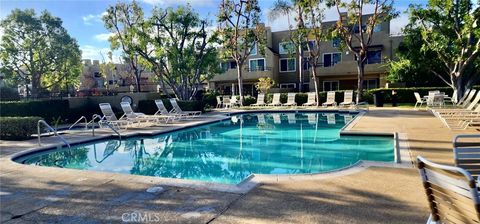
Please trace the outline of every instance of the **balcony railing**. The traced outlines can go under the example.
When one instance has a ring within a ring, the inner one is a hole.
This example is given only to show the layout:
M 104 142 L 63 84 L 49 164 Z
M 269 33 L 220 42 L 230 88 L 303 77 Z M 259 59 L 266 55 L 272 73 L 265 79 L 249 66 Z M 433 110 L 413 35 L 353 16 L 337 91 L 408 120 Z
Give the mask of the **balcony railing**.
M 266 71 L 272 71 L 272 67 L 258 66 L 256 67 L 245 67 L 245 70 L 249 72 L 253 72 Z

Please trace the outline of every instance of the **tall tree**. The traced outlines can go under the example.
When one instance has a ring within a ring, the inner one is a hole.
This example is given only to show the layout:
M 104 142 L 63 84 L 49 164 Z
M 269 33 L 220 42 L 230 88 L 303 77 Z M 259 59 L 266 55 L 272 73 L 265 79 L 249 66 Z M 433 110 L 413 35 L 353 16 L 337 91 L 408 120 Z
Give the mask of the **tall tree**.
M 398 12 L 395 11 L 393 7 L 393 0 L 327 0 L 328 5 L 336 8 L 339 18 L 335 26 L 334 34 L 341 38 L 343 41 L 343 45 L 347 47 L 349 51 L 353 52 L 356 56 L 358 77 L 357 78 L 357 93 L 356 102 L 358 103 L 362 100 L 363 90 L 363 84 L 365 69 L 365 65 L 367 62 L 367 53 L 371 44 L 372 44 L 374 35 L 373 34 L 375 27 L 383 22 L 388 21 L 398 16 Z M 373 6 L 373 13 L 369 15 L 364 15 L 364 6 L 369 6 L 367 5 Z M 346 12 L 342 12 L 342 10 L 346 10 Z
M 243 71 L 245 62 L 253 48 L 257 45 L 257 49 L 261 52 L 264 52 L 265 33 L 265 29 L 260 20 L 261 11 L 257 0 L 222 0 L 218 16 L 218 28 L 217 33 L 222 46 L 222 52 L 226 57 L 231 58 L 237 63 L 237 76 L 240 99 L 240 103 L 243 105 L 244 100 L 243 89 Z
M 292 0 L 289 2 L 282 0 L 277 0 L 271 12 L 270 17 L 274 19 L 280 16 L 287 15 L 287 19 L 289 24 L 289 38 L 290 42 L 295 44 L 298 64 L 299 72 L 303 72 L 304 61 L 305 55 L 310 69 L 311 77 L 313 81 L 317 99 L 320 98 L 317 79 L 317 72 L 316 68 L 319 66 L 322 53 L 320 46 L 320 42 L 325 40 L 328 33 L 322 26 L 322 21 L 324 18 L 324 11 L 321 7 L 322 0 Z M 299 73 L 299 77 L 300 81 L 299 86 L 299 90 L 302 91 L 303 81 L 302 73 Z M 295 14 L 294 19 L 296 23 L 295 27 L 290 24 L 290 18 L 291 14 Z M 320 102 L 317 100 L 317 107 Z
M 108 7 L 105 14 L 102 19 L 103 19 L 105 27 L 114 34 L 109 39 L 113 51 L 121 48 L 125 60 L 129 65 L 133 72 L 133 76 L 135 80 L 136 88 L 137 93 L 141 91 L 141 77 L 143 69 L 141 64 L 138 59 L 138 53 L 136 50 L 142 44 L 138 40 L 141 38 L 136 31 L 138 27 L 144 25 L 144 13 L 140 6 L 134 1 L 131 3 L 117 3 L 116 5 Z
M 442 67 L 446 72 L 442 73 L 432 70 L 436 75 L 448 85 L 458 92 L 458 96 L 463 96 L 465 89 L 471 86 L 474 82 L 480 78 L 480 67 L 478 61 L 480 53 L 480 7 L 474 5 L 471 0 L 445 0 L 441 1 L 435 0 L 430 0 L 425 8 L 415 5 L 410 5 L 410 22 L 409 26 L 415 26 L 420 28 L 423 41 L 421 50 L 435 52 L 438 60 L 442 62 Z
M 71 37 L 63 26 L 60 18 L 52 16 L 49 12 L 43 11 L 38 17 L 33 9 L 20 10 L 15 8 L 0 24 L 4 31 L 0 45 L 0 55 L 1 69 L 8 79 L 14 79 L 27 85 L 31 84 L 31 96 L 38 97 L 39 93 L 42 88 L 60 88 L 77 81 L 81 71 L 81 52 L 75 39 Z

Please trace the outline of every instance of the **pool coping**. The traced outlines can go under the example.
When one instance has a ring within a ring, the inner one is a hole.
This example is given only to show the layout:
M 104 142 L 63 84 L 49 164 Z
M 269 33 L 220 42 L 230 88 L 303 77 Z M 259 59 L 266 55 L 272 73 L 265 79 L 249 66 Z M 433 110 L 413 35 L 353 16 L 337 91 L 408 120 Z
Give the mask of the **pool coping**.
M 121 136 L 127 138 L 141 136 L 153 136 L 163 134 L 227 120 L 233 115 L 248 113 L 259 113 L 311 112 L 327 112 L 350 113 L 359 113 L 339 131 L 341 135 L 392 136 L 394 139 L 394 162 L 381 162 L 364 160 L 360 160 L 351 165 L 337 169 L 319 173 L 301 174 L 252 174 L 237 184 L 226 184 L 184 179 L 169 178 L 150 176 L 146 176 L 108 172 L 109 176 L 117 178 L 133 180 L 141 182 L 155 183 L 159 185 L 179 187 L 185 187 L 197 189 L 203 189 L 230 193 L 245 194 L 257 186 L 262 184 L 282 181 L 303 180 L 315 180 L 348 175 L 362 171 L 370 167 L 382 167 L 411 168 L 412 166 L 408 141 L 406 133 L 388 132 L 376 132 L 354 131 L 351 130 L 359 120 L 367 112 L 360 110 L 343 110 L 339 109 L 331 110 L 294 109 L 286 110 L 273 109 L 271 110 L 250 110 L 226 112 L 212 117 L 216 116 L 217 118 L 207 121 L 203 121 L 192 124 L 188 124 L 184 126 L 174 127 L 168 130 L 151 131 L 138 131 L 134 133 L 128 133 Z M 63 143 L 40 147 L 24 150 L 8 156 L 5 159 L 9 162 L 24 168 L 31 165 L 19 163 L 14 160 L 31 154 L 50 150 L 64 146 Z M 55 171 L 60 169 L 64 172 L 79 173 L 82 175 L 91 173 L 98 174 L 104 174 L 107 172 L 88 170 L 82 170 L 68 169 L 52 167 L 42 167 L 40 168 Z M 95 141 L 106 139 L 115 138 L 114 134 L 93 137 L 86 140 L 70 141 L 71 145 L 83 144 Z

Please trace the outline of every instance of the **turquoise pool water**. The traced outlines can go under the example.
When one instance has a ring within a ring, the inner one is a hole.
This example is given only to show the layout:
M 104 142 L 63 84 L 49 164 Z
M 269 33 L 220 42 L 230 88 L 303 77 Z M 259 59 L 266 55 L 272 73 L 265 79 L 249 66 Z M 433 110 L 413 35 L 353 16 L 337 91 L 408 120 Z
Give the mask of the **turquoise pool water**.
M 116 140 L 105 140 L 101 142 L 93 142 L 61 149 L 48 151 L 19 158 L 19 162 L 35 165 L 131 174 L 140 175 L 188 179 L 231 184 L 237 184 L 253 173 L 262 174 L 297 174 L 326 172 L 351 165 L 360 160 L 385 161 L 394 161 L 393 137 L 363 136 L 340 136 L 339 131 L 356 114 L 339 113 L 249 113 L 235 116 L 228 120 L 195 127 L 152 137 L 131 138 L 120 141 Z

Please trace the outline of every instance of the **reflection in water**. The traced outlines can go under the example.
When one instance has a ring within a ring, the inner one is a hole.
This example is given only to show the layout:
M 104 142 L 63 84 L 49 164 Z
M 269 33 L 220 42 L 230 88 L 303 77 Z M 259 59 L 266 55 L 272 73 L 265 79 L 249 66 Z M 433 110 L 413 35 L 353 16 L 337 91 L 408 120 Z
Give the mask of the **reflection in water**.
M 237 115 L 225 121 L 161 135 L 150 138 L 133 138 L 122 141 L 113 140 L 80 146 L 30 157 L 24 162 L 38 165 L 115 172 L 142 175 L 189 179 L 225 183 L 238 183 L 253 173 L 270 174 L 290 174 L 323 172 L 348 166 L 360 160 L 393 161 L 393 139 L 388 137 L 340 136 L 339 131 L 347 121 L 351 115 L 330 113 L 279 113 L 267 114 L 266 113 Z

